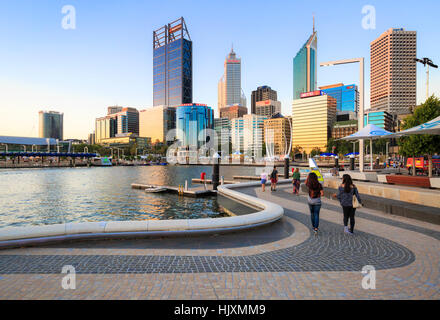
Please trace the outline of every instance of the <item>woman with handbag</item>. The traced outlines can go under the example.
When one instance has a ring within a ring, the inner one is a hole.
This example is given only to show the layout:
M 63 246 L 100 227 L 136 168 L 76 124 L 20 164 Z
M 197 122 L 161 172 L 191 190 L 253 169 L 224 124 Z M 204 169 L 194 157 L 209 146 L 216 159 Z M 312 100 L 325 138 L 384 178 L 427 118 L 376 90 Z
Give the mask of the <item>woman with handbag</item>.
M 354 234 L 355 214 L 356 208 L 362 207 L 361 200 L 359 193 L 356 187 L 353 183 L 350 175 L 344 174 L 342 179 L 342 183 L 338 190 L 338 194 L 332 195 L 339 200 L 341 205 L 343 209 L 344 232 L 350 234 Z M 350 220 L 350 228 L 348 228 L 348 220 Z

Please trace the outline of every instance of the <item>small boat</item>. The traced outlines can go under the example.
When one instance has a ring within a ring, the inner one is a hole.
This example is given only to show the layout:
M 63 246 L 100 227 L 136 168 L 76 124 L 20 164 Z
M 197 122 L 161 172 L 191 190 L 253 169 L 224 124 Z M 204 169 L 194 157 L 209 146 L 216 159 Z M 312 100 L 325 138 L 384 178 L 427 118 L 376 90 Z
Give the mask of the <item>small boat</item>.
M 148 186 L 144 189 L 146 193 L 157 193 L 166 191 L 167 189 L 166 187 L 156 186 Z

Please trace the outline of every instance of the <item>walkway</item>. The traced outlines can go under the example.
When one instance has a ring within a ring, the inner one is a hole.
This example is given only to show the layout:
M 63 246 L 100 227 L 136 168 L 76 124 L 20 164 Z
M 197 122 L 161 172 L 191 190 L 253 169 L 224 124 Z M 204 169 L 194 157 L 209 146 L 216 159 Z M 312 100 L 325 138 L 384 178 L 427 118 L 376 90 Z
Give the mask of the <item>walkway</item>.
M 76 242 L 36 248 L 13 249 L 0 251 L 0 299 L 212 299 L 409 299 L 440 299 L 440 226 L 389 215 L 366 209 L 358 210 L 354 236 L 343 234 L 341 225 L 342 215 L 338 202 L 325 199 L 321 213 L 321 233 L 315 238 L 309 231 L 310 220 L 305 196 L 292 196 L 290 185 L 283 185 L 275 192 L 262 192 L 257 188 L 240 189 L 240 191 L 278 203 L 285 208 L 285 217 L 277 223 L 251 231 L 237 233 L 189 238 L 143 239 Z M 362 269 L 366 265 L 373 265 L 376 270 L 376 290 L 361 289 Z M 61 270 L 64 265 L 73 265 L 77 273 L 75 290 L 64 290 L 61 285 L 63 276 Z

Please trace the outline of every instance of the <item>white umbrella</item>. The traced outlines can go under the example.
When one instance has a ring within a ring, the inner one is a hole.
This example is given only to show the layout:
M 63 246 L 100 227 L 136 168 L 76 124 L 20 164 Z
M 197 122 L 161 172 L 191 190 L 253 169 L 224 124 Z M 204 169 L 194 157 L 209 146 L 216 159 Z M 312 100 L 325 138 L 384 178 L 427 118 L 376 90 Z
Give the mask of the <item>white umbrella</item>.
M 370 155 L 373 155 L 372 154 L 372 141 L 373 139 L 386 138 L 391 137 L 389 136 L 393 134 L 392 133 L 373 124 L 368 124 L 368 125 L 359 131 L 353 134 L 340 139 L 338 140 L 351 140 L 370 139 Z M 373 168 L 373 161 L 372 156 L 370 156 L 370 161 L 371 171 Z
M 425 123 L 406 130 L 395 133 L 390 136 L 390 138 L 393 138 L 407 135 L 418 134 L 429 134 L 440 135 L 440 116 L 436 118 Z

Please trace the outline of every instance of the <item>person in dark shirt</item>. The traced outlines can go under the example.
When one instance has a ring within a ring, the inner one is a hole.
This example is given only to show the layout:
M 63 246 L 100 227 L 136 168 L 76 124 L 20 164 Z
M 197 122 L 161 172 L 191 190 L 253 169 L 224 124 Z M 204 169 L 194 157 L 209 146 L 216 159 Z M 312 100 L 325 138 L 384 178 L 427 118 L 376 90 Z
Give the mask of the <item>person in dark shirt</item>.
M 270 176 L 271 182 L 271 191 L 276 191 L 276 186 L 278 179 L 278 171 L 277 171 L 275 166 L 274 165 L 273 170 Z
M 321 184 L 318 180 L 317 175 L 313 172 L 308 175 L 305 183 L 308 189 L 308 203 L 310 211 L 312 227 L 315 235 L 317 235 L 319 228 L 319 215 L 321 207 L 321 198 L 324 194 L 323 188 Z

